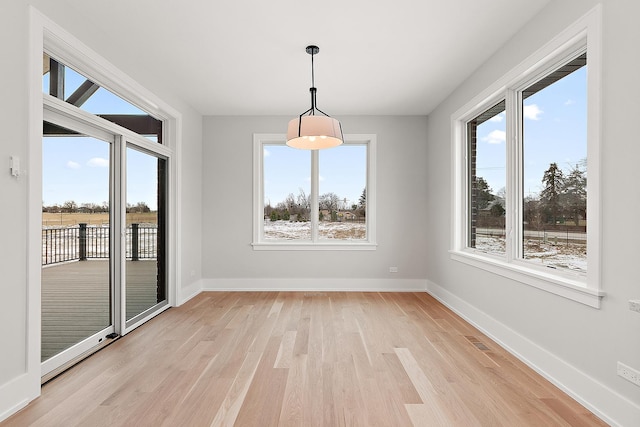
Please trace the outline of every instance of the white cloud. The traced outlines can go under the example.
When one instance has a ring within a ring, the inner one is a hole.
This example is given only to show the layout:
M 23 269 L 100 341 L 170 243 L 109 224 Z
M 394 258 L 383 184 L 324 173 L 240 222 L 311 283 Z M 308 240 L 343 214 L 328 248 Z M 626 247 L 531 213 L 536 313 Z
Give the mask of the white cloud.
M 81 167 L 79 163 L 69 160 L 66 165 L 69 169 L 78 169 Z
M 265 148 L 263 150 L 263 157 L 265 157 L 265 158 L 270 156 L 270 152 Z
M 575 104 L 575 101 L 571 99 L 567 99 L 569 100 L 565 101 L 564 105 L 567 106 Z
M 98 157 L 95 157 L 90 159 L 87 163 L 88 166 L 93 167 L 108 167 L 110 162 L 106 159 Z
M 506 132 L 501 130 L 494 130 L 484 137 L 481 140 L 490 144 L 498 144 L 502 143 L 506 141 Z
M 504 120 L 505 114 L 504 112 L 503 112 L 499 114 L 495 116 L 494 116 L 487 121 L 491 122 L 501 122 Z
M 323 181 L 326 179 L 321 175 L 319 175 L 319 181 Z
M 544 112 L 536 105 L 538 104 L 532 104 L 530 105 L 525 105 L 523 108 L 523 114 L 525 119 L 538 120 L 539 120 L 539 116 Z

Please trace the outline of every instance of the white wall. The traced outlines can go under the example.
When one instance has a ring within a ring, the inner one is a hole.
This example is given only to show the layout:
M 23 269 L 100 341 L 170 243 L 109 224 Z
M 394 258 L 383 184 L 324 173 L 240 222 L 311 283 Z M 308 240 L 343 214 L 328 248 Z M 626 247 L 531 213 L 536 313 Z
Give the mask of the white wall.
M 451 114 L 593 7 L 596 1 L 562 0 L 552 2 L 429 116 L 427 161 L 428 205 L 430 223 L 440 225 L 430 227 L 426 258 L 430 291 L 512 349 L 612 423 L 624 425 L 640 425 L 640 388 L 616 376 L 616 362 L 620 361 L 640 371 L 640 314 L 628 310 L 628 299 L 640 299 L 640 287 L 637 266 L 640 255 L 640 233 L 636 231 L 640 199 L 634 188 L 640 177 L 640 169 L 637 165 L 640 154 L 637 126 L 640 109 L 638 82 L 640 27 L 636 24 L 640 11 L 640 3 L 634 0 L 603 0 L 603 83 L 601 169 L 602 195 L 602 288 L 607 293 L 599 310 L 544 292 L 450 259 L 451 196 L 450 185 L 440 179 L 451 175 Z
M 0 353 L 0 385 L 5 384 L 24 373 L 26 364 L 26 268 L 27 184 L 28 177 L 24 176 L 17 180 L 11 177 L 9 170 L 9 159 L 11 155 L 19 155 L 26 165 L 27 156 L 28 110 L 27 87 L 28 13 L 25 5 L 10 2 L 7 4 L 3 3 L 0 15 L 0 49 L 3 57 L 1 79 L 4 83 L 3 98 L 0 104 L 0 128 L 2 132 L 0 138 L 0 198 L 2 205 L 0 212 L 0 223 L 2 228 L 0 250 L 0 291 L 3 295 L 0 299 L 0 336 L 2 336 L 2 349 Z M 6 405 L 0 405 L 1 415 Z M 0 398 L 4 395 L 0 388 Z
M 2 202 L 0 213 L 1 240 L 0 249 L 0 335 L 2 339 L 0 354 L 0 421 L 32 398 L 39 389 L 39 372 L 27 372 L 27 331 L 29 327 L 27 312 L 27 243 L 28 239 L 27 210 L 29 171 L 17 180 L 11 177 L 9 171 L 9 158 L 13 155 L 21 156 L 23 168 L 27 168 L 29 152 L 28 148 L 29 44 L 29 4 L 33 4 L 40 11 L 130 76 L 180 113 L 183 117 L 181 163 L 181 220 L 178 226 L 181 232 L 181 263 L 178 267 L 180 274 L 178 281 L 179 295 L 199 283 L 201 275 L 200 233 L 201 213 L 202 165 L 200 156 L 202 144 L 202 117 L 182 102 L 176 94 L 169 93 L 154 81 L 154 74 L 135 60 L 135 55 L 119 46 L 113 46 L 105 35 L 94 33 L 90 22 L 74 19 L 64 7 L 56 6 L 45 0 L 11 0 L 2 2 L 0 9 L 0 45 L 2 70 L 0 77 L 3 83 L 2 100 L 0 104 L 0 125 L 3 133 L 0 139 L 0 195 Z
M 425 289 L 426 268 L 423 259 L 428 227 L 424 217 L 427 174 L 425 166 L 427 117 L 340 117 L 345 133 L 377 133 L 377 251 L 253 251 L 252 246 L 252 161 L 253 133 L 285 133 L 289 117 L 205 117 L 204 124 L 203 248 L 203 281 L 205 289 L 382 289 Z M 399 273 L 389 273 L 389 266 L 398 266 Z

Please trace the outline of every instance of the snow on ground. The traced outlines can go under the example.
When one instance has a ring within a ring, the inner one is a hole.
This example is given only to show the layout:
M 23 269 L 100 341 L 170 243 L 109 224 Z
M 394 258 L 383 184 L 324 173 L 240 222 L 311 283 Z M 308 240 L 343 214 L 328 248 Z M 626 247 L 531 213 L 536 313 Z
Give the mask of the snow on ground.
M 537 240 L 525 240 L 525 259 L 545 265 L 561 269 L 566 269 L 577 272 L 586 273 L 587 269 L 587 260 L 586 245 L 578 243 L 561 243 L 541 242 Z M 496 237 L 488 237 L 478 236 L 476 242 L 476 249 L 493 254 L 505 254 L 505 242 L 504 238 Z
M 281 220 L 275 221 L 265 220 L 264 225 L 264 233 L 265 239 L 292 240 L 310 240 L 311 236 L 311 229 L 310 222 L 292 222 Z M 357 222 L 336 222 L 320 221 L 318 233 L 320 238 L 325 239 L 356 240 L 361 240 L 366 239 L 366 224 Z

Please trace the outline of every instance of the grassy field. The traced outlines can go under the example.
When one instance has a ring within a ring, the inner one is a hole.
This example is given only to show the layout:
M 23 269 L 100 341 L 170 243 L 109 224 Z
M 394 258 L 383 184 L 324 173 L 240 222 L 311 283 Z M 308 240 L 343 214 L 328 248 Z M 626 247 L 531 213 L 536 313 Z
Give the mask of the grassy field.
M 67 226 L 77 225 L 81 223 L 85 223 L 89 225 L 104 225 L 109 224 L 109 213 L 43 213 L 42 225 L 46 227 Z M 126 219 L 127 225 L 134 223 L 144 223 L 157 224 L 157 212 L 149 212 L 147 213 L 130 213 L 126 215 Z

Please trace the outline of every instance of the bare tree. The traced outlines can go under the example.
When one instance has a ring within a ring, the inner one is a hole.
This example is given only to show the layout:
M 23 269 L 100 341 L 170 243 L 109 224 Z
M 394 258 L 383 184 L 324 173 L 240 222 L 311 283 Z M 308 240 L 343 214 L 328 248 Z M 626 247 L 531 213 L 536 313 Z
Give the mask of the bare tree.
M 310 208 L 310 203 L 309 196 L 306 195 L 304 189 L 300 188 L 299 189 L 299 193 L 297 197 L 297 204 L 301 207 L 299 208 L 305 209 L 305 210 Z
M 330 192 L 324 194 L 319 197 L 319 209 L 325 209 L 331 211 L 335 211 L 339 208 L 340 198 L 334 193 Z
M 292 210 L 296 207 L 296 198 L 293 193 L 290 193 L 285 199 L 284 203 L 287 210 L 291 211 Z
M 62 207 L 63 211 L 69 213 L 76 212 L 78 207 L 76 202 L 72 200 L 69 200 L 64 202 Z

